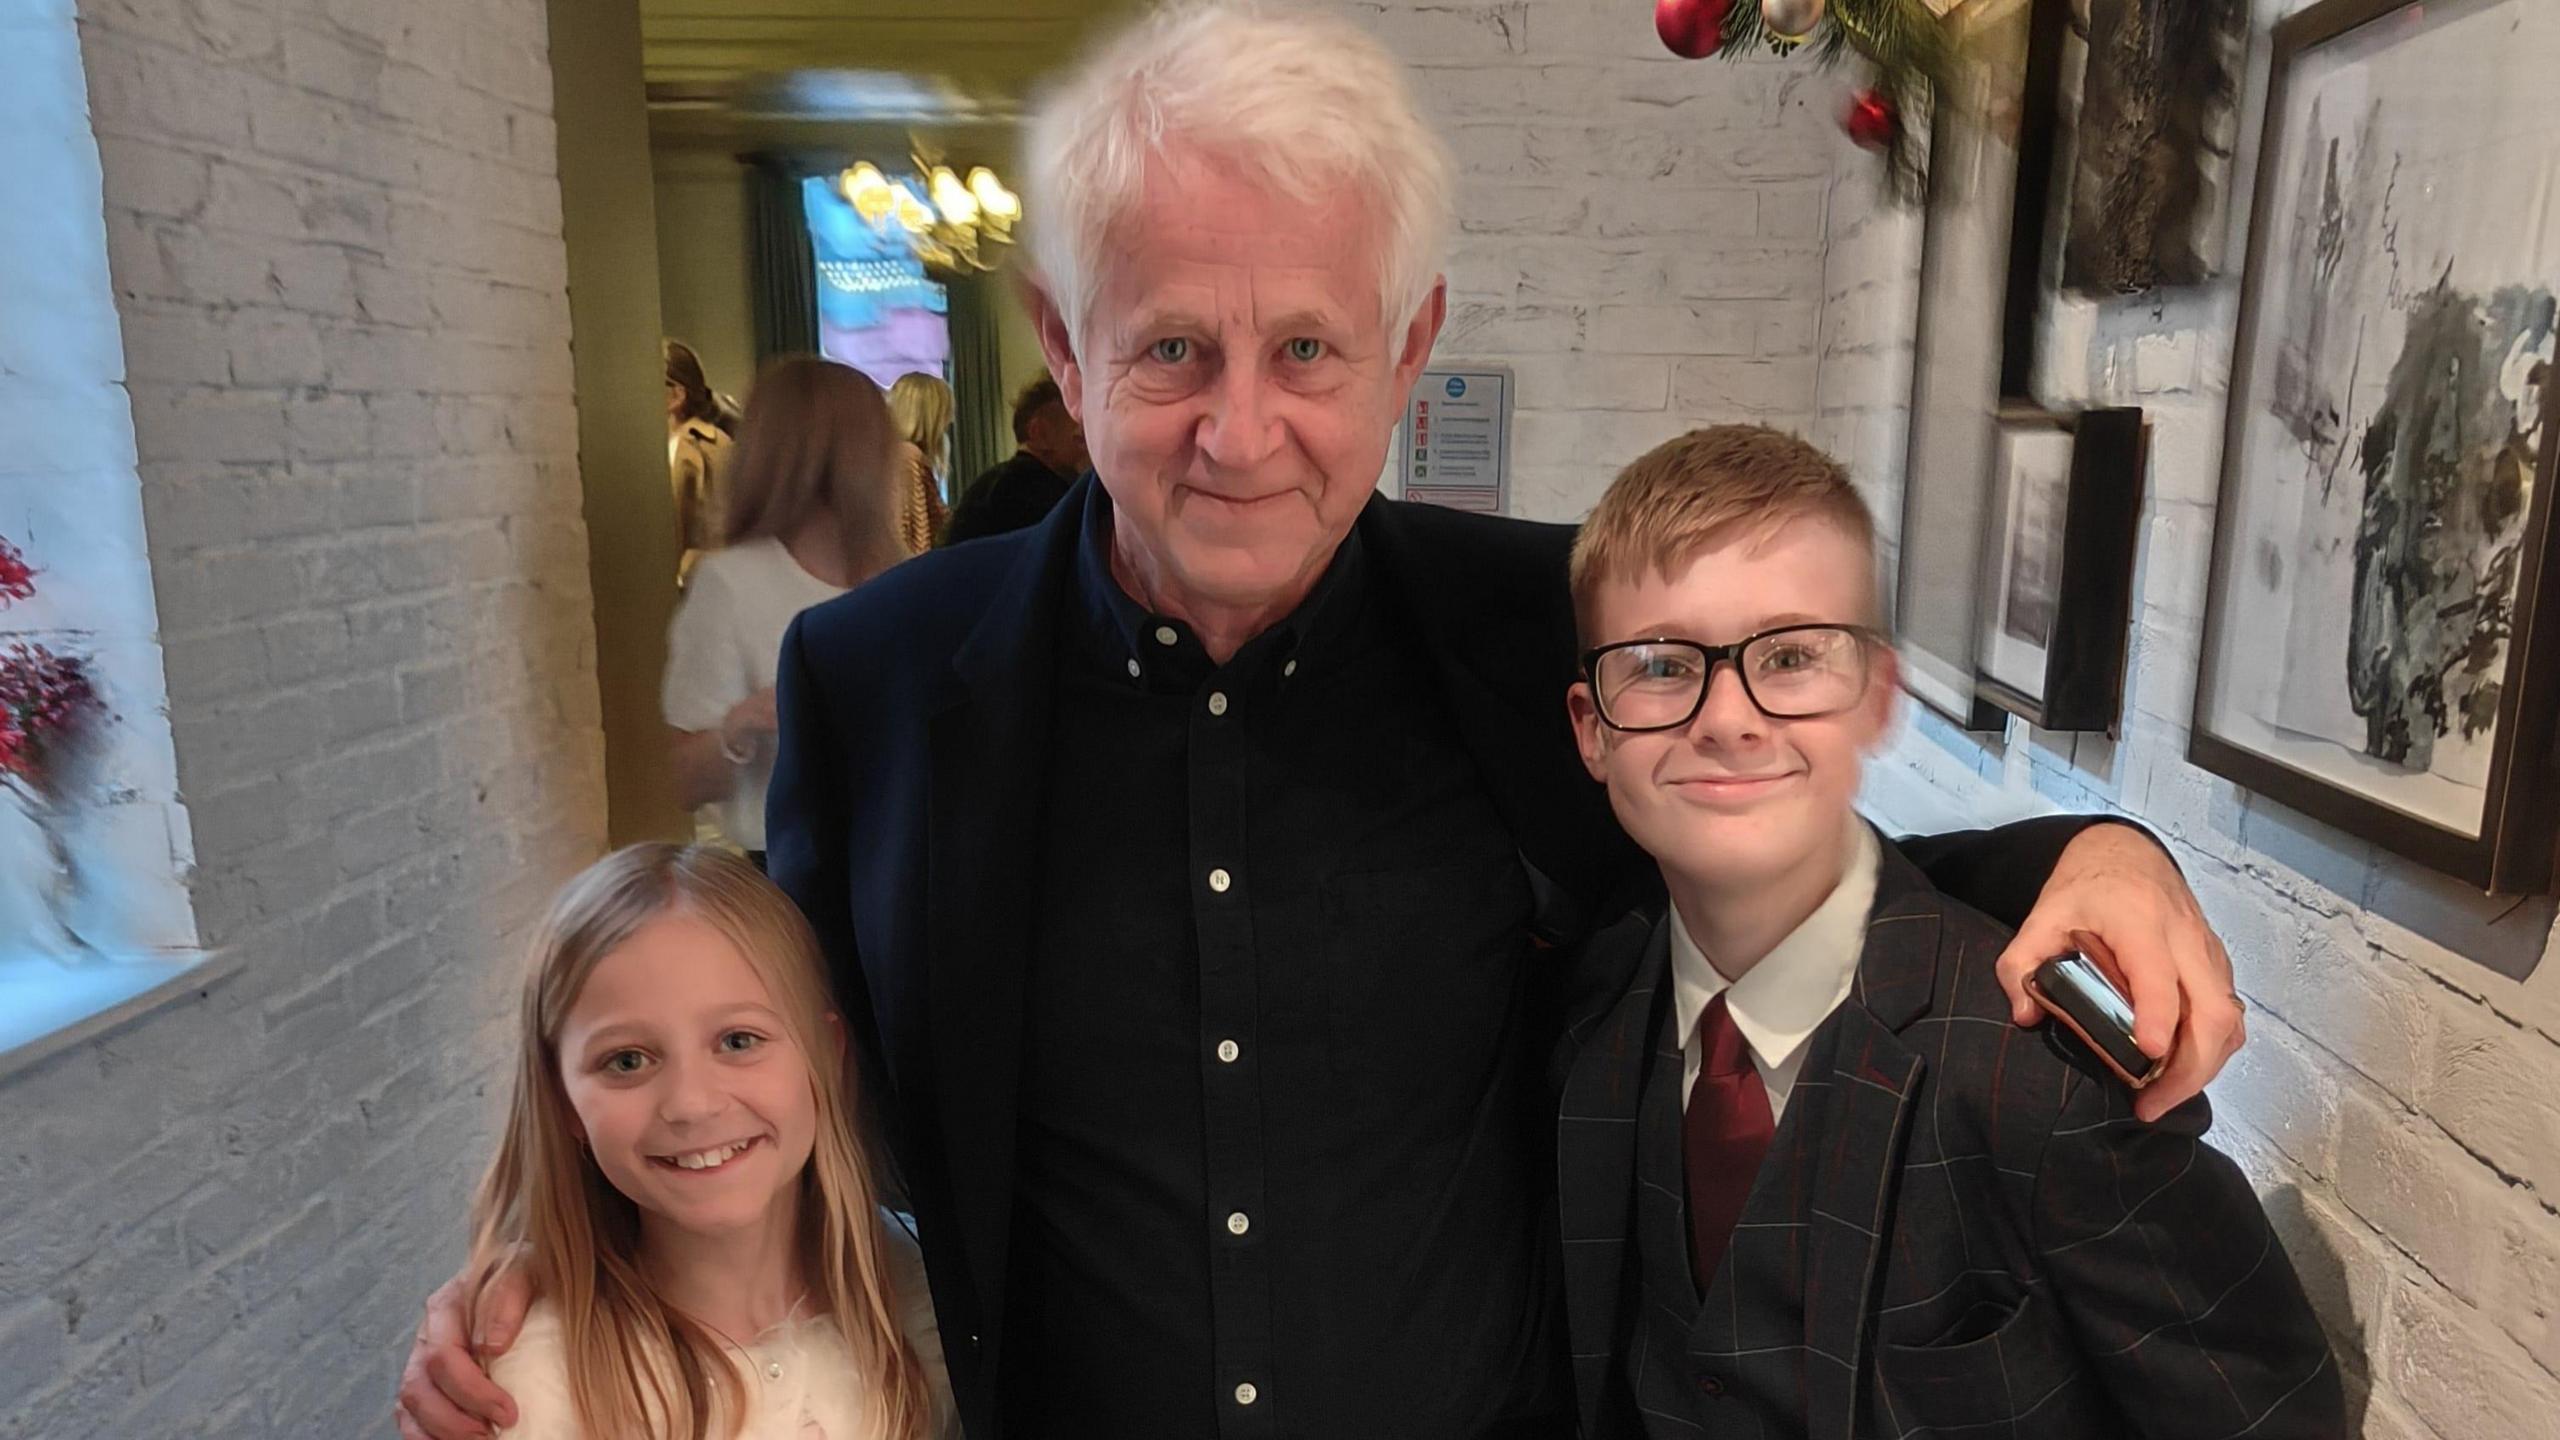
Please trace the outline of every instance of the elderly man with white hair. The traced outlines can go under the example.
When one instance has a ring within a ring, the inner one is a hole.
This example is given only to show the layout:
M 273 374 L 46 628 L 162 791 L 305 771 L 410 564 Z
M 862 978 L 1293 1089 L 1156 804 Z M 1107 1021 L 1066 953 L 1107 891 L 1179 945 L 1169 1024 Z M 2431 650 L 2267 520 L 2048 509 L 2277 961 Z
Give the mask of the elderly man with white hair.
M 1575 1430 L 1552 1226 L 1553 1099 L 1545 1071 L 1568 998 L 1614 978 L 1575 974 L 1572 941 L 1648 897 L 1651 875 L 1581 771 L 1565 718 L 1575 642 L 1564 577 L 1571 530 L 1387 502 L 1372 495 L 1398 414 L 1441 331 L 1450 167 L 1392 59 L 1356 29 L 1326 18 L 1224 2 L 1159 11 L 1089 59 L 1040 111 L 1029 136 L 1039 329 L 1051 368 L 1088 438 L 1095 469 L 1039 526 L 925 556 L 798 620 L 781 656 L 781 749 L 767 824 L 773 873 L 807 912 L 835 967 L 847 1026 L 913 1205 L 966 1429 L 971 1436 L 1553 1438 Z M 2099 933 L 2122 957 L 2153 1053 L 2180 1044 L 2145 1116 L 2195 1093 L 2240 1042 L 2228 965 L 2165 854 L 2134 828 L 2065 818 L 1904 845 L 1946 889 L 2025 928 L 2002 970 L 2010 985 L 2075 929 Z M 455 1437 L 505 1410 L 464 1348 L 456 1286 L 433 1301 L 403 1389 L 404 1433 Z M 502 1284 L 484 1341 L 503 1342 L 524 1297 Z

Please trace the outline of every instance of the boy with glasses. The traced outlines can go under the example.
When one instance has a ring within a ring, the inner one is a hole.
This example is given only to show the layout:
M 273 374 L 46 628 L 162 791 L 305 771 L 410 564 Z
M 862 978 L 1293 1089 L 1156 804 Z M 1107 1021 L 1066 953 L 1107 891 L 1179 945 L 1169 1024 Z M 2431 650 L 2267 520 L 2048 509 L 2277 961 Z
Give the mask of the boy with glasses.
M 1575 1018 L 1557 1148 L 1570 1331 L 1586 1437 L 2029 1434 L 2045 1437 L 2332 1437 L 2347 1434 L 2337 1371 L 2318 1323 L 2244 1176 L 2200 1139 L 2211 1117 L 2199 1098 L 2150 1127 L 2134 1120 L 2130 1093 L 2057 1025 L 2019 1030 L 1992 970 L 2008 932 L 1942 894 L 1853 812 L 1864 755 L 1884 741 L 1893 715 L 1897 663 L 1879 624 L 1872 522 L 1840 466 L 1801 440 L 1759 426 L 1717 426 L 1668 442 L 1626 469 L 1582 528 L 1570 571 L 1586 666 L 1568 701 L 1583 758 L 1626 829 L 1659 863 L 1671 903 L 1594 938 L 1589 969 L 1633 977 L 1623 993 Z

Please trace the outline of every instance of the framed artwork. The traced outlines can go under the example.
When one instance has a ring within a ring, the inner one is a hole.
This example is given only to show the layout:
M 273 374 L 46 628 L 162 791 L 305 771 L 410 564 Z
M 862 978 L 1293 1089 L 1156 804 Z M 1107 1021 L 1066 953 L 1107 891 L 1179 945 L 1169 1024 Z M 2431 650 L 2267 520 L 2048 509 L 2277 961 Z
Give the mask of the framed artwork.
M 2560 115 L 2550 84 L 2560 69 L 2560 3 L 2532 0 L 2325 0 L 2278 26 L 2238 337 L 2191 754 L 2195 763 L 2325 822 L 2491 891 L 2541 894 L 2553 885 L 2555 688 L 2560 688 L 2560 615 L 2550 552 L 2560 399 L 2552 368 L 2560 263 Z
M 1987 701 L 2040 727 L 2057 730 L 2113 730 L 2120 710 L 2145 469 L 2145 420 L 2139 408 L 2106 408 L 2068 416 L 2017 406 L 1999 416 L 1993 471 L 1993 525 L 1986 542 L 1984 574 L 1988 583 L 1978 644 L 1977 693 Z
M 2006 399 L 2024 399 L 2030 378 L 2055 127 L 2056 73 L 2070 21 L 2069 0 L 1960 0 L 1943 18 L 1953 37 L 1954 73 L 1932 116 L 1911 401 L 1895 574 L 1894 625 L 1908 691 L 1971 730 L 1998 730 L 2006 717 L 1974 693 L 1982 556 L 1999 407 Z
M 2223 223 L 2247 34 L 2249 0 L 2077 0 L 2085 20 L 2066 47 L 2065 76 L 2077 75 L 2078 100 L 2068 190 L 2060 260 L 2062 288 L 2081 294 L 2126 294 L 2203 282 L 2221 271 Z

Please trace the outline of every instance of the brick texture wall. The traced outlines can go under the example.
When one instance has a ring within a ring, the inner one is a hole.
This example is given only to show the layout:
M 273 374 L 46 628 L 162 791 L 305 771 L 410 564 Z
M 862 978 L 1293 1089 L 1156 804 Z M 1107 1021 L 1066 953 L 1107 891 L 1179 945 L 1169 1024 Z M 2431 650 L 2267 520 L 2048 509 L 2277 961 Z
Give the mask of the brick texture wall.
M 548 885 L 600 847 L 604 800 L 542 0 L 79 0 L 79 38 L 103 166 L 109 255 L 124 339 L 180 782 L 195 824 L 193 902 L 204 942 L 237 950 L 244 968 L 201 1001 L 157 1012 L 0 1086 L 0 1436 L 377 1435 L 420 1297 L 456 1263 L 463 1209 L 503 1070 L 510 947 Z
M 2019 725 L 1986 744 L 1919 710 L 1869 781 L 1867 805 L 1887 825 L 1933 830 L 2057 808 L 2130 813 L 2167 837 L 2230 949 L 2251 1011 L 2251 1044 L 2216 1090 L 2216 1142 L 2239 1157 L 2260 1187 L 2345 1359 L 2364 1434 L 2380 1440 L 2513 1440 L 2550 1434 L 2560 1398 L 2560 1020 L 2552 904 L 2488 902 L 2185 763 L 2240 288 L 2236 276 L 2199 289 L 2105 303 L 2057 302 L 2041 326 L 2039 397 L 2055 405 L 2141 404 L 2154 426 L 2127 700 L 2119 736 L 2049 734 Z M 1855 464 L 1871 494 L 1898 509 L 1918 225 L 1843 187 L 1834 191 L 1818 405 L 1821 439 Z M 2263 73 L 2268 28 L 2295 0 L 2258 0 L 2254 58 Z M 2262 84 L 2252 84 L 2239 154 L 2252 155 Z M 2234 215 L 2230 254 L 2238 257 L 2246 213 Z
M 1704 422 L 1745 417 L 1803 429 L 1814 415 L 1815 329 L 1822 291 L 1824 198 L 1832 173 L 1829 139 L 1836 81 L 1803 65 L 1766 60 L 1685 62 L 1669 55 L 1654 36 L 1651 0 L 1509 0 L 1505 3 L 1398 3 L 1334 4 L 1414 66 L 1420 99 L 1451 144 L 1459 167 L 1458 225 L 1449 272 L 1449 319 L 1436 354 L 1447 360 L 1509 363 L 1517 373 L 1512 514 L 1554 520 L 1578 519 L 1617 468 L 1652 445 Z

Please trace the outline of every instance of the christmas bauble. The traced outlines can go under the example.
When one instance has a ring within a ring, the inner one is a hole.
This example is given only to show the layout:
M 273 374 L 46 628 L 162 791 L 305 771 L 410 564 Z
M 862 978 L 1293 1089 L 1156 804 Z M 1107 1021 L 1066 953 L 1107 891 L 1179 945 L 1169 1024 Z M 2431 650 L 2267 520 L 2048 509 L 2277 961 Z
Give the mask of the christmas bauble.
M 1810 38 L 1823 19 L 1826 9 L 1826 0 L 1762 0 L 1762 21 L 1772 37 L 1784 43 L 1800 43 Z
M 1854 96 L 1843 118 L 1844 129 L 1857 144 L 1870 149 L 1881 149 L 1891 144 L 1899 128 L 1898 112 L 1890 97 L 1875 89 L 1865 89 Z
M 1669 50 L 1686 58 L 1702 58 L 1715 52 L 1721 44 L 1721 29 L 1734 0 L 1657 0 L 1655 18 L 1658 36 Z

